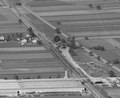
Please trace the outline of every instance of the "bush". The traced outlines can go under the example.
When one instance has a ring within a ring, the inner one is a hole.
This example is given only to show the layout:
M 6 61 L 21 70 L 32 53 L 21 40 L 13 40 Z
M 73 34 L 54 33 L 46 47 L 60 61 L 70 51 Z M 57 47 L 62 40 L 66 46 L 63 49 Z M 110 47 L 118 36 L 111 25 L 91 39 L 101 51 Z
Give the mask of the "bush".
M 114 71 L 110 70 L 108 73 L 110 77 L 116 77 L 116 73 L 115 75 Z
M 59 21 L 57 21 L 57 25 L 61 25 L 61 22 Z
M 12 39 L 11 35 L 9 33 L 6 37 L 6 41 L 11 41 Z
M 105 48 L 104 47 L 100 47 L 101 52 L 102 51 L 105 51 Z
M 41 76 L 39 75 L 38 74 L 37 79 L 41 79 Z
M 114 59 L 116 60 L 113 60 L 113 64 L 119 64 L 120 62 L 118 59 Z
M 89 40 L 89 39 L 86 35 L 85 40 Z
M 16 36 L 13 32 L 11 35 L 12 40 L 15 40 L 16 38 Z
M 14 79 L 18 80 L 19 78 L 19 76 L 18 75 L 14 75 Z
M 55 31 L 57 34 L 61 34 L 61 32 L 59 28 L 56 28 Z
M 105 51 L 105 48 L 102 46 L 98 45 L 97 47 L 93 47 L 93 49 L 98 50 Z
M 100 60 L 100 56 L 97 56 L 97 60 Z
M 91 56 L 93 56 L 93 52 L 90 51 L 89 54 Z
M 20 39 L 24 36 L 23 33 L 18 33 L 18 36 Z
M 42 41 L 41 40 L 37 40 L 37 43 L 38 45 L 42 45 Z
M 6 77 L 4 77 L 4 80 L 8 80 L 8 78 Z
M 76 56 L 76 54 L 73 49 L 72 50 L 70 47 L 69 52 L 71 56 Z

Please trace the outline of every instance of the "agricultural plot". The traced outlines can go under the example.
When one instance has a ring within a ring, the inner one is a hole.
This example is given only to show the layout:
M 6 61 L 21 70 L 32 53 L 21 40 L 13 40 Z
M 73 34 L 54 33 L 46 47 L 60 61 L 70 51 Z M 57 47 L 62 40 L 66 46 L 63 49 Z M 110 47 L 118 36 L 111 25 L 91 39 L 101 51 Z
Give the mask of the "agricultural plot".
M 110 76 L 109 71 L 113 70 L 117 76 L 120 76 L 120 73 L 114 69 L 112 68 L 110 67 L 112 66 L 107 66 L 104 64 L 100 62 L 98 62 L 100 61 L 96 59 L 91 56 L 87 53 L 81 49 L 75 49 L 74 52 L 75 55 L 72 55 L 73 59 L 78 63 L 76 64 L 80 64 L 78 65 L 83 68 L 90 76 L 97 77 L 109 77 Z
M 38 1 L 35 0 L 33 1 L 28 3 L 27 5 L 29 5 L 31 7 L 35 7 L 48 6 L 54 6 L 67 5 L 72 5 L 69 3 L 64 1 L 56 0 L 50 0 L 52 1 L 47 0 L 43 1 L 43 0 L 42 1 L 38 0 L 40 1 L 36 0 Z
M 7 34 L 10 33 L 25 33 L 26 31 L 26 29 L 24 25 L 18 23 L 18 19 L 10 9 L 5 8 L 1 8 L 0 11 L 0 35 L 4 34 L 4 36 L 7 32 Z
M 55 7 L 54 6 L 54 5 L 49 6 L 44 6 L 30 7 L 30 9 L 34 11 L 37 14 L 47 21 L 55 26 L 60 28 L 63 32 L 69 35 L 78 37 L 91 36 L 97 36 L 116 35 L 120 35 L 119 33 L 120 29 L 120 24 L 119 15 L 120 15 L 119 11 L 113 11 L 115 10 L 109 11 L 110 10 L 105 10 L 97 11 L 99 10 L 89 8 L 88 4 L 90 3 L 81 3 L 83 4 L 77 3 L 79 4 L 73 4 L 78 0 L 73 1 L 67 0 L 64 1 L 68 2 L 72 2 L 72 5 L 65 5 L 67 6 L 62 5 Z M 104 1 L 94 0 L 94 3 L 96 7 L 99 3 L 102 7 L 102 8 L 111 7 L 119 7 L 120 3 L 120 2 Z M 48 1 L 39 1 L 38 3 L 39 5 L 39 3 L 44 5 L 44 2 L 46 5 Z M 79 2 L 84 2 L 80 0 Z M 35 3 L 36 1 L 32 1 Z M 29 3 L 26 5 L 30 5 Z M 49 2 L 53 2 L 51 1 L 49 1 Z M 57 1 L 56 1 L 56 2 L 60 3 Z M 31 1 L 30 3 L 32 4 Z M 61 0 L 63 1 L 65 0 Z M 85 2 L 87 2 L 86 0 Z M 54 2 L 54 0 L 53 1 Z
M 115 66 L 119 68 L 120 68 L 119 64 L 120 52 L 119 46 L 116 45 L 118 44 L 115 44 L 113 39 L 90 39 L 88 40 L 79 40 L 79 42 L 89 49 L 90 49 L 91 52 L 93 52 L 102 58 L 113 64 Z M 111 70 L 114 70 L 115 74 L 116 72 L 119 77 L 120 73 L 119 70 L 115 70 L 117 69 L 112 67 L 114 66 L 105 65 L 101 63 L 102 64 L 99 64 L 96 62 L 92 60 L 95 64 L 88 64 L 91 65 L 91 66 L 86 65 L 85 64 L 85 69 L 88 71 L 86 72 L 91 71 L 95 76 L 96 75 L 97 75 L 97 73 L 99 73 L 98 70 L 102 73 L 101 74 L 109 76 L 108 72 Z M 92 57 L 92 56 L 88 54 L 89 58 Z M 92 65 L 92 67 L 93 69 L 89 70 L 87 70 L 91 68 Z M 96 74 L 95 74 L 94 73 L 94 70 L 97 72 Z M 117 43 L 116 40 L 115 42 Z M 84 69 L 84 66 L 82 66 L 83 67 Z M 92 72 L 91 70 L 92 70 L 93 70 Z
M 51 54 L 50 54 L 48 50 L 46 50 L 43 46 L 33 45 L 28 45 L 20 47 L 17 42 L 15 42 L 11 41 L 13 42 L 4 43 L 4 46 L 2 45 L 3 43 L 0 43 L 0 58 L 1 64 L 0 62 L 0 67 L 1 73 L 0 71 L 1 77 L 2 78 L 15 78 L 16 73 L 19 77 L 20 78 L 25 78 L 27 77 L 34 78 L 40 75 L 40 77 L 45 78 L 54 77 L 58 77 L 59 74 L 59 77 L 63 77 L 64 75 L 64 71 L 63 64 Z
M 119 35 L 119 23 L 120 25 L 119 21 L 120 21 L 118 18 L 120 14 L 118 13 L 113 12 L 99 13 L 97 15 L 95 14 L 89 14 L 93 12 L 89 12 L 75 11 L 69 12 L 64 11 L 62 12 L 53 12 L 46 14 L 48 13 L 39 13 L 38 15 L 42 17 L 49 22 L 55 26 L 60 28 L 63 32 L 69 35 L 78 37 L 91 36 L 103 36 L 110 35 L 108 36 L 113 35 Z M 81 13 L 83 14 L 78 14 Z M 99 16 L 99 20 L 98 18 Z M 59 25 L 58 23 L 59 21 Z
M 113 61 L 115 59 L 119 59 L 120 58 L 118 52 L 119 54 L 120 49 L 119 51 L 119 48 L 116 48 L 111 42 L 110 43 L 108 39 L 92 39 L 88 40 L 79 40 L 80 42 L 88 48 L 91 49 L 92 52 L 94 52 L 103 58 L 109 61 Z M 98 46 L 104 47 L 104 50 L 95 49 L 95 47 L 99 47 Z

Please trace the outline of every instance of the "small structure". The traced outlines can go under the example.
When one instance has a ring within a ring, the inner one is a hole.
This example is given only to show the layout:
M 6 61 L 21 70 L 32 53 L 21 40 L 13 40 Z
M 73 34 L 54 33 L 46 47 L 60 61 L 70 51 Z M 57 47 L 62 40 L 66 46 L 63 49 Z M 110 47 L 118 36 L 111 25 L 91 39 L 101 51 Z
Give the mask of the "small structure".
M 4 36 L 0 36 L 0 42 L 1 42 L 5 41 L 5 37 Z
M 26 41 L 28 40 L 24 39 L 20 41 L 20 44 L 23 45 L 28 42 Z

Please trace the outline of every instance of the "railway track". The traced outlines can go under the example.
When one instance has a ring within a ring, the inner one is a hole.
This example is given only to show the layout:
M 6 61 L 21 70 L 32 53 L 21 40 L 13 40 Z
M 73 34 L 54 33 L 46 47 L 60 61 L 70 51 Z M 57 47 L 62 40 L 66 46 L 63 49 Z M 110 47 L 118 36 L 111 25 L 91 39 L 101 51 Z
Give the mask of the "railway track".
M 55 46 L 52 41 L 48 39 L 44 33 L 42 33 L 32 25 L 28 17 L 23 13 L 21 8 L 20 7 L 18 8 L 10 8 L 10 10 L 12 10 L 17 17 L 21 18 L 24 24 L 28 27 L 32 27 L 34 31 L 34 32 L 41 41 L 42 38 L 42 43 L 43 41 L 45 47 L 50 50 L 51 50 L 51 53 L 55 55 L 66 67 L 67 68 L 68 68 L 79 78 L 89 78 L 87 77 L 82 76 L 84 75 L 82 71 L 74 66 L 62 55 L 61 54 L 55 47 Z M 84 84 L 87 89 L 90 90 L 93 95 L 97 98 L 105 98 L 102 94 L 95 89 L 91 84 L 86 82 L 85 84 Z M 46 21 L 41 18 L 38 18 L 43 21 L 47 24 L 51 26 L 52 29 L 56 29 L 57 28 L 53 26 Z M 9 4 L 4 0 L 3 1 L 7 4 L 5 5 L 9 6 Z M 32 15 L 33 14 L 34 16 L 34 13 L 30 11 Z M 18 14 L 20 13 L 23 15 Z M 26 8 L 25 5 L 24 8 Z M 39 17 L 38 15 L 37 17 Z M 83 82 L 82 80 L 81 82 Z

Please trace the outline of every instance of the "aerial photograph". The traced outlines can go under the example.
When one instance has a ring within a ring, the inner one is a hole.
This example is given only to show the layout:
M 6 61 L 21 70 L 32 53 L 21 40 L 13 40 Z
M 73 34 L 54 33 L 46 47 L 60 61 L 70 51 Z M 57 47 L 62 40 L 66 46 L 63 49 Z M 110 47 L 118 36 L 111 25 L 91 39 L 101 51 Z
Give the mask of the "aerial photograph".
M 120 98 L 120 0 L 0 0 L 0 98 Z

